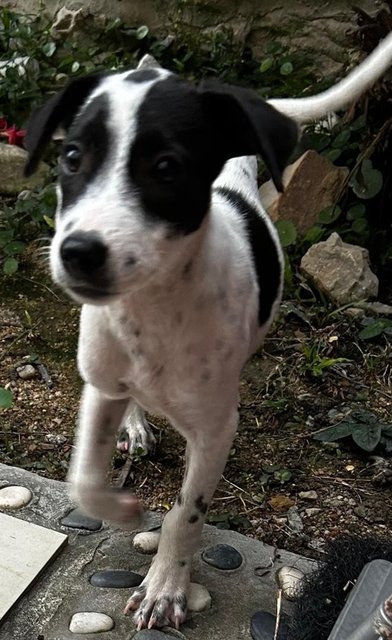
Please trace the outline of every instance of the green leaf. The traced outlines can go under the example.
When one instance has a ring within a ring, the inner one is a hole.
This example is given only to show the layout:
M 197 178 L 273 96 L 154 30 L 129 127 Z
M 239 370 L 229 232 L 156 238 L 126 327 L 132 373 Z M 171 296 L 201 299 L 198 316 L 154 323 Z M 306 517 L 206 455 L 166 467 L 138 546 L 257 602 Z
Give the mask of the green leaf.
M 347 219 L 347 220 L 351 221 L 356 220 L 365 216 L 366 210 L 366 209 L 365 205 L 361 203 L 353 206 L 348 210 L 346 215 Z
M 361 218 L 354 220 L 351 227 L 353 231 L 360 234 L 367 230 L 368 228 L 368 224 L 366 219 L 364 218 Z
M 351 136 L 351 133 L 349 129 L 344 129 L 335 137 L 333 141 L 331 146 L 335 149 L 339 149 L 339 150 L 347 144 Z
M 327 207 L 320 212 L 318 220 L 320 224 L 330 224 L 336 220 L 340 216 L 341 212 L 341 208 L 337 205 L 331 205 Z
M 11 257 L 10 257 L 5 260 L 5 261 L 3 265 L 3 272 L 7 275 L 13 275 L 18 269 L 18 262 L 15 258 Z
M 42 50 L 42 51 L 46 57 L 52 57 L 56 50 L 56 44 L 52 41 L 53 42 L 48 42 L 43 45 Z
M 324 154 L 326 158 L 332 162 L 334 162 L 338 159 L 342 152 L 342 150 L 340 149 L 330 149 Z
M 0 246 L 3 246 L 7 244 L 12 240 L 13 236 L 13 230 L 9 229 L 3 229 L 5 230 L 0 230 Z
M 3 388 L 0 388 L 0 408 L 5 409 L 11 407 L 13 402 L 13 396 L 12 392 Z
M 45 215 L 44 214 L 43 218 L 46 223 L 50 228 L 55 229 L 55 223 L 54 219 L 49 216 Z
M 362 199 L 368 199 L 372 198 L 379 193 L 383 185 L 383 177 L 381 172 L 373 168 L 370 159 L 365 159 L 360 167 L 350 181 L 350 185 L 357 196 Z
M 382 334 L 386 328 L 392 327 L 392 321 L 384 318 L 380 318 L 375 320 L 362 329 L 359 333 L 359 338 L 363 340 L 368 340 L 378 336 Z
M 293 65 L 291 62 L 287 61 L 288 62 L 283 63 L 280 68 L 280 74 L 286 76 L 290 75 L 292 73 L 293 69 Z
M 76 73 L 80 68 L 80 63 L 78 61 L 74 61 L 72 65 L 71 70 L 72 73 Z
M 377 415 L 372 412 L 368 411 L 364 409 L 357 409 L 351 412 L 351 417 L 354 422 L 358 422 L 364 424 L 374 424 L 378 422 Z
M 381 434 L 381 425 L 377 423 L 376 423 L 366 425 L 364 424 L 355 424 L 353 429 L 352 436 L 355 443 L 364 450 L 368 452 L 373 451 L 380 442 Z
M 295 244 L 297 237 L 297 232 L 295 226 L 292 221 L 286 220 L 278 220 L 275 224 L 281 243 L 283 247 L 287 247 Z
M 309 228 L 304 237 L 304 240 L 309 243 L 313 244 L 319 241 L 322 237 L 324 233 L 324 229 L 319 225 L 316 224 Z
M 354 422 L 342 422 L 342 423 L 328 427 L 320 432 L 313 435 L 313 439 L 323 442 L 332 442 L 352 435 L 353 430 L 355 426 L 356 426 Z
M 142 40 L 147 36 L 149 32 L 149 28 L 145 25 L 143 25 L 139 27 L 136 32 L 136 37 L 138 40 Z
M 24 242 L 18 241 L 13 241 L 9 243 L 4 247 L 4 252 L 8 255 L 12 256 L 13 255 L 23 252 L 26 246 Z
M 259 67 L 259 71 L 262 73 L 264 73 L 268 71 L 272 67 L 274 62 L 274 58 L 272 57 L 267 57 L 269 58 L 265 58 L 261 63 Z

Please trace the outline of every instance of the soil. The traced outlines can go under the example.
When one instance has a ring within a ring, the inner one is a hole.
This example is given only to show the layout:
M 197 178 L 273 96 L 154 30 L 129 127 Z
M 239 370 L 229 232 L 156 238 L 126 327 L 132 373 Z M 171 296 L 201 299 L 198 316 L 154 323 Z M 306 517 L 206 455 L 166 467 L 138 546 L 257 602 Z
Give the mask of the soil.
M 321 555 L 326 541 L 345 533 L 375 536 L 387 533 L 392 523 L 392 463 L 384 449 L 377 449 L 371 454 L 365 453 L 348 438 L 327 444 L 313 440 L 313 434 L 329 425 L 339 423 L 352 409 L 372 411 L 382 423 L 392 424 L 392 346 L 385 335 L 367 343 L 359 339 L 360 322 L 349 314 L 335 313 L 317 301 L 303 302 L 285 300 L 280 317 L 261 351 L 250 360 L 244 371 L 241 383 L 240 426 L 225 470 L 209 512 L 209 521 L 220 527 L 232 528 L 270 544 L 313 557 Z M 0 385 L 13 390 L 14 406 L 2 412 L 0 430 L 0 461 L 34 471 L 44 476 L 59 479 L 65 479 L 71 452 L 81 386 L 75 363 L 79 309 L 52 287 L 49 276 L 31 259 L 14 278 L 2 278 L 0 310 Z M 163 420 L 150 416 L 158 444 L 154 457 L 138 456 L 131 461 L 127 481 L 148 508 L 164 511 L 170 508 L 179 489 L 183 470 L 184 442 Z M 305 353 L 304 345 L 314 348 L 321 358 L 343 358 L 347 360 L 325 368 L 320 376 L 315 366 L 317 357 Z M 128 456 L 116 452 L 113 459 L 112 481 L 118 484 Z M 18 366 L 32 362 L 34 378 L 25 380 L 19 377 Z

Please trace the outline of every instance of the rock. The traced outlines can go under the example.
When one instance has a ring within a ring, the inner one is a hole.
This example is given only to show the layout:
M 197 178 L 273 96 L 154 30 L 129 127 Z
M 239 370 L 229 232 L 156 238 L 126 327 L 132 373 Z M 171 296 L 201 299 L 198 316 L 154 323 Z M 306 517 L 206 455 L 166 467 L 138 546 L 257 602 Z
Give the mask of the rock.
M 306 516 L 311 517 L 318 514 L 321 510 L 320 508 L 308 508 L 304 511 L 306 515 Z
M 234 570 L 241 566 L 242 562 L 243 562 L 241 554 L 234 548 L 226 544 L 218 544 L 205 550 L 202 554 L 202 559 L 208 564 L 216 568 L 223 570 Z
M 301 270 L 313 283 L 316 287 L 333 301 L 336 305 L 340 305 L 377 296 L 378 292 L 378 277 L 370 270 L 368 251 L 364 248 L 343 242 L 337 233 L 332 233 L 327 240 L 311 246 L 301 261 Z
M 287 517 L 289 527 L 295 532 L 298 533 L 302 532 L 304 527 L 302 520 L 299 514 L 298 509 L 295 505 L 288 510 Z
M 57 13 L 54 21 L 50 29 L 50 35 L 55 39 L 59 39 L 73 32 L 81 18 L 83 10 L 83 7 L 76 10 L 71 10 L 63 6 Z
M 190 588 L 188 598 L 188 608 L 190 611 L 197 612 L 203 611 L 211 606 L 211 596 L 208 590 L 204 586 L 197 583 L 190 582 Z
M 145 629 L 140 631 L 134 636 L 132 636 L 132 640 L 169 640 L 174 637 L 171 633 L 168 634 L 154 629 L 150 630 Z
M 64 444 L 67 440 L 66 436 L 60 434 L 48 433 L 46 434 L 45 435 L 45 440 L 49 443 L 57 445 L 60 445 Z M 53 420 L 56 422 L 56 419 Z
M 150 54 L 145 54 L 140 60 L 137 66 L 137 69 L 162 68 L 161 66 L 155 58 Z
M 21 508 L 25 506 L 31 501 L 32 497 L 32 493 L 28 488 L 21 486 L 14 485 L 12 486 L 7 486 L 0 489 L 0 509 L 17 509 Z
M 279 195 L 271 179 L 260 187 L 260 196 L 264 207 L 273 221 L 282 220 L 291 220 L 299 232 L 303 233 L 318 221 L 319 213 L 325 208 L 334 204 L 337 200 L 348 174 L 348 169 L 334 166 L 330 161 L 313 150 L 308 150 L 298 160 L 286 168 L 283 175 L 284 192 Z
M 68 629 L 73 633 L 86 634 L 98 633 L 111 630 L 114 626 L 114 622 L 112 618 L 106 614 L 93 612 L 80 612 L 73 615 Z
M 253 640 L 273 640 L 275 636 L 276 617 L 268 612 L 261 611 L 254 614 L 251 619 L 250 632 L 251 630 L 251 636 Z M 278 640 L 288 640 L 287 628 L 284 620 L 281 618 L 279 626 Z
M 76 508 L 61 520 L 61 524 L 66 527 L 83 529 L 90 531 L 96 531 L 100 529 L 102 525 L 102 521 L 92 518 L 83 514 L 80 510 Z
M 156 552 L 158 548 L 160 536 L 160 531 L 150 531 L 148 532 L 142 532 L 135 535 L 133 539 L 133 545 L 139 552 L 148 554 Z
M 286 566 L 282 566 L 276 573 L 276 577 L 277 583 L 279 587 L 282 591 L 283 596 L 288 600 L 294 600 L 299 595 L 301 582 L 304 577 L 304 573 L 296 567 Z
M 314 490 L 310 490 L 308 491 L 302 491 L 298 493 L 299 498 L 306 500 L 313 501 L 317 500 L 318 499 L 318 495 L 316 491 Z
M 17 370 L 18 375 L 21 379 L 28 380 L 33 378 L 37 376 L 37 372 L 34 366 L 30 364 L 25 364 L 27 365 L 22 365 L 18 367 L 17 366 L 16 372 Z
M 96 587 L 105 588 L 126 588 L 139 586 L 143 580 L 143 576 L 140 575 L 131 571 L 123 570 L 104 570 L 94 573 L 89 580 L 90 584 Z
M 45 163 L 41 163 L 36 173 L 28 178 L 23 176 L 23 170 L 28 157 L 26 151 L 18 146 L 0 143 L 0 193 L 7 194 L 16 195 L 24 189 L 32 189 L 38 186 L 41 186 L 49 174 L 49 167 Z

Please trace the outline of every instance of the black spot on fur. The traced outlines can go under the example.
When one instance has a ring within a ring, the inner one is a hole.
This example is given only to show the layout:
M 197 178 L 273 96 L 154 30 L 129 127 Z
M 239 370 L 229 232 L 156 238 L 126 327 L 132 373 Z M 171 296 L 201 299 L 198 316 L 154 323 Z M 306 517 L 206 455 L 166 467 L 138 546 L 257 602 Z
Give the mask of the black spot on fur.
M 259 286 L 259 307 L 258 318 L 260 326 L 267 321 L 271 313 L 273 304 L 277 296 L 281 278 L 281 268 L 275 243 L 266 224 L 256 209 L 250 204 L 246 200 L 241 194 L 234 190 L 220 187 L 216 190 L 228 200 L 245 220 L 253 255 Z
M 192 524 L 196 523 L 199 519 L 199 515 L 195 514 L 192 514 L 188 520 L 189 523 Z
M 175 314 L 175 321 L 179 326 L 182 323 L 183 319 L 183 313 L 181 311 L 177 311 Z
M 202 374 L 201 377 L 201 381 L 204 382 L 208 382 L 211 378 L 211 374 L 210 370 L 206 369 L 205 369 Z
M 134 332 L 135 337 L 140 337 L 141 333 L 141 330 L 138 328 L 134 328 L 133 334 Z
M 71 230 L 74 224 L 74 222 L 70 221 L 66 223 L 64 227 L 64 231 L 67 232 Z
M 125 383 L 121 382 L 118 385 L 118 392 L 120 393 L 124 393 L 128 390 L 128 386 Z
M 205 514 L 207 511 L 208 507 L 208 503 L 204 501 L 204 497 L 205 496 L 201 495 L 195 500 L 195 505 L 198 510 L 203 514 Z
M 156 69 L 141 69 L 139 70 L 132 71 L 125 77 L 126 81 L 138 83 L 148 82 L 159 78 L 160 74 Z
M 63 143 L 63 151 L 70 145 L 77 144 L 82 151 L 82 160 L 80 170 L 76 173 L 67 174 L 62 162 L 60 162 L 59 180 L 62 191 L 62 208 L 66 208 L 80 198 L 88 185 L 90 185 L 101 169 L 107 157 L 110 146 L 109 135 L 106 125 L 108 119 L 109 109 L 107 96 L 101 95 L 94 99 L 80 116 L 75 119 Z
M 184 266 L 182 274 L 185 279 L 189 277 L 193 265 L 193 261 L 191 260 L 189 260 Z
M 185 562 L 187 561 L 181 560 L 178 563 L 178 565 L 181 567 L 185 567 L 187 563 Z
M 181 492 L 180 492 L 177 498 L 177 502 L 179 506 L 181 506 L 183 502 L 183 497 Z
M 187 607 L 187 598 L 185 594 L 181 593 L 182 594 L 177 594 L 174 598 L 174 602 L 179 606 L 181 610 L 185 612 Z
M 132 266 L 136 264 L 137 260 L 133 255 L 131 255 L 127 257 L 125 261 L 126 266 Z

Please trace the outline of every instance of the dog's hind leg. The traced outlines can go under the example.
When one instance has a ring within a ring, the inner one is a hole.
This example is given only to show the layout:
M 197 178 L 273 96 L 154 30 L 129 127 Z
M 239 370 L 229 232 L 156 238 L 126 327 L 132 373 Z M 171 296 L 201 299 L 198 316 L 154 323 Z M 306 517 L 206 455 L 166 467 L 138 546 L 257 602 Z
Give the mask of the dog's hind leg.
M 91 384 L 86 384 L 83 393 L 76 443 L 76 448 L 71 463 L 69 478 L 71 482 L 71 496 L 86 514 L 121 526 L 128 529 L 134 529 L 140 524 L 141 510 L 140 502 L 132 494 L 123 492 L 116 492 L 109 488 L 107 477 L 114 445 L 114 439 L 127 411 L 129 403 L 129 398 L 118 399 L 110 398 Z
M 236 429 L 238 420 L 237 406 L 222 409 L 221 416 L 199 415 L 200 424 L 187 430 L 187 466 L 181 491 L 175 504 L 163 521 L 158 551 L 147 575 L 128 601 L 125 612 L 135 611 L 134 620 L 138 629 L 145 628 L 159 627 L 170 624 L 177 628 L 185 620 L 187 607 L 187 595 L 189 587 L 192 558 L 200 543 L 200 538 L 208 507 L 224 468 Z M 231 396 L 236 398 L 235 391 Z M 180 429 L 185 435 L 185 430 Z
M 135 403 L 131 401 L 127 415 L 118 435 L 117 446 L 117 450 L 130 454 L 138 454 L 141 450 L 146 453 L 153 453 L 155 449 L 156 441 L 155 437 L 142 409 Z

